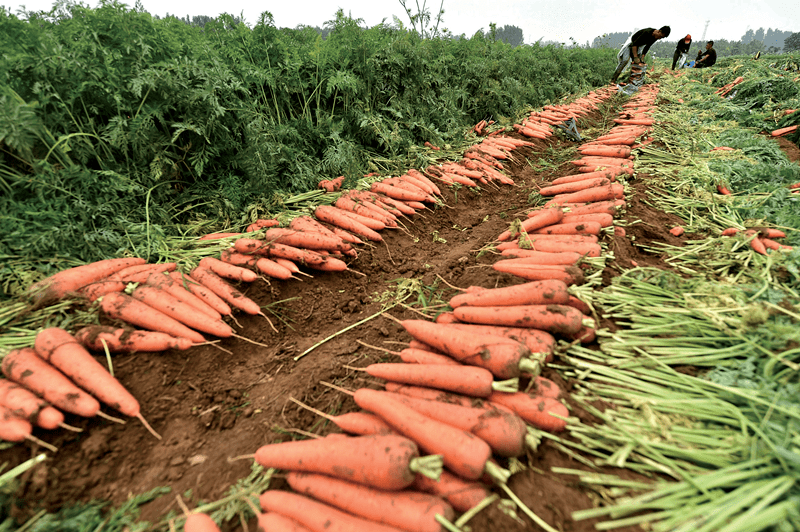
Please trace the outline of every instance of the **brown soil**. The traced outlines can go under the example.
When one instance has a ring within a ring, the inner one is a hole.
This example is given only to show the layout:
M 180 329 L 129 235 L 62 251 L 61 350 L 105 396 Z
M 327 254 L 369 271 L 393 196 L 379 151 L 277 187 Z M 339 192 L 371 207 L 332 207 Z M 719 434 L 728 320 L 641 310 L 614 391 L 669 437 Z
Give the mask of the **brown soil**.
M 537 186 L 573 171 L 568 163 L 551 172 L 536 173 L 526 159 L 536 163 L 550 146 L 567 143 L 555 139 L 516 151 L 508 172 L 519 186 L 486 186 L 479 192 L 464 189 L 443 191 L 446 206 L 408 219 L 404 229 L 384 231 L 385 244 L 363 246 L 357 259 L 349 264 L 354 272 L 332 274 L 306 270 L 312 276 L 288 281 L 259 281 L 239 287 L 263 307 L 279 331 L 274 333 L 264 317 L 236 313 L 239 334 L 258 344 L 231 337 L 213 345 L 156 354 L 117 355 L 113 359 L 116 376 L 141 403 L 143 414 L 164 439 L 158 441 L 135 419 L 123 425 L 68 416 L 67 423 L 83 428 L 83 433 L 36 431 L 35 435 L 60 448 L 59 452 L 22 478 L 17 515 L 21 522 L 41 508 L 54 511 L 78 501 L 107 500 L 118 506 L 131 495 L 170 485 L 172 492 L 144 506 L 142 519 L 152 522 L 178 508 L 174 496 L 192 490 L 187 505 L 220 499 L 234 482 L 250 473 L 251 460 L 227 461 L 232 457 L 251 454 L 261 445 L 291 438 L 295 429 L 322 435 L 339 429 L 289 401 L 290 396 L 332 415 L 357 410 L 351 398 L 320 383 L 324 380 L 350 389 L 378 383 L 352 368 L 396 357 L 359 345 L 356 340 L 394 351 L 410 338 L 395 321 L 382 317 L 371 319 L 328 341 L 297 361 L 293 359 L 313 345 L 382 310 L 376 296 L 391 288 L 398 279 L 417 278 L 427 287 L 438 287 L 438 297 L 446 301 L 454 293 L 438 277 L 455 286 L 503 286 L 520 282 L 490 268 L 495 256 L 476 253 L 506 228 L 509 222 L 530 208 L 528 200 Z M 575 476 L 554 474 L 551 467 L 587 468 L 546 442 L 539 449 L 522 460 L 529 468 L 513 476 L 510 487 L 538 515 L 561 530 L 579 532 L 594 530 L 595 520 L 572 521 L 571 512 L 592 507 L 601 495 L 577 482 Z M 680 221 L 645 204 L 648 178 L 639 174 L 632 183 L 629 207 L 621 220 L 639 222 L 626 227 L 627 236 L 603 237 L 615 257 L 607 271 L 605 283 L 632 265 L 666 267 L 661 257 L 642 250 L 636 243 L 661 241 L 676 244 L 689 237 L 674 238 L 668 230 Z M 517 522 L 495 505 L 480 513 L 468 523 L 474 532 L 539 530 L 521 511 Z M 26 444 L 0 452 L 0 461 L 12 467 L 30 458 L 37 450 Z M 389 312 L 399 319 L 420 317 L 399 305 Z M 568 389 L 572 385 L 550 368 L 544 373 Z M 240 524 L 231 524 L 226 530 L 241 530 Z M 586 416 L 576 409 L 572 415 Z

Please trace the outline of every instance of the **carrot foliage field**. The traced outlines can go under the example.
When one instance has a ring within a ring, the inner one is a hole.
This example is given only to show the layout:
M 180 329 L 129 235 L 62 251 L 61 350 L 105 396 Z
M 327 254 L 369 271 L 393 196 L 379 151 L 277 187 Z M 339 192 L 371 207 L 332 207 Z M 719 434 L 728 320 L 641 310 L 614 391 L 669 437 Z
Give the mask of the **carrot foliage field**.
M 263 214 L 283 210 L 282 198 L 309 191 L 322 179 L 345 175 L 349 181 L 372 170 L 384 170 L 422 158 L 419 147 L 427 140 L 437 146 L 463 143 L 462 132 L 482 119 L 508 120 L 528 106 L 540 106 L 571 93 L 603 83 L 614 64 L 612 50 L 523 46 L 514 48 L 480 33 L 469 39 L 440 38 L 421 40 L 414 32 L 384 24 L 369 28 L 339 11 L 327 24 L 330 33 L 324 41 L 313 27 L 277 28 L 268 12 L 252 28 L 225 15 L 198 28 L 172 17 L 161 19 L 114 1 L 95 8 L 65 3 L 24 20 L 0 11 L 0 193 L 0 254 L 5 258 L 0 273 L 4 294 L 14 293 L 23 283 L 20 263 L 32 263 L 44 274 L 70 265 L 130 253 L 157 260 L 165 239 L 227 227 L 240 229 Z

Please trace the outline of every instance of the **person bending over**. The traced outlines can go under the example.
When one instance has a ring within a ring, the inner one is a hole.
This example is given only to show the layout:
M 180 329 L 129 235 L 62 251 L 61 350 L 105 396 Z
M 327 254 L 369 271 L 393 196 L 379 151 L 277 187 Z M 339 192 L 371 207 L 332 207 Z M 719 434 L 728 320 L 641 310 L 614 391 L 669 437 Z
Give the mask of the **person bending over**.
M 611 79 L 611 83 L 616 83 L 619 76 L 628 64 L 630 62 L 635 65 L 644 65 L 644 57 L 652 44 L 658 40 L 669 36 L 671 30 L 669 26 L 664 26 L 658 29 L 646 28 L 638 31 L 630 36 L 620 50 L 617 56 L 618 60 L 618 65 Z
M 682 68 L 687 59 L 688 55 L 692 42 L 691 35 L 687 34 L 685 38 L 679 41 L 678 42 L 673 56 L 672 69 L 674 71 L 677 63 L 679 68 Z

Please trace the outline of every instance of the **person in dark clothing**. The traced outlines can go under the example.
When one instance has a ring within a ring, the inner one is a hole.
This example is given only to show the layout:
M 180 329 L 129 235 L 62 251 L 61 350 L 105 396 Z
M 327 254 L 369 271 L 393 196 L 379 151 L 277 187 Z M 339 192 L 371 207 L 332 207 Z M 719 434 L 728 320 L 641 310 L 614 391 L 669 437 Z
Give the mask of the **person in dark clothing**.
M 675 70 L 676 63 L 681 69 L 687 58 L 692 42 L 691 35 L 687 34 L 683 40 L 678 41 L 673 57 L 672 70 Z
M 704 68 L 713 66 L 715 64 L 717 56 L 716 52 L 713 48 L 713 41 L 707 41 L 706 48 L 705 52 L 699 50 L 697 57 L 695 61 L 695 68 Z
M 658 29 L 650 28 L 645 28 L 634 33 L 625 43 L 620 50 L 617 56 L 618 60 L 618 65 L 611 79 L 611 83 L 616 83 L 617 79 L 629 62 L 635 65 L 643 65 L 645 56 L 651 45 L 660 39 L 667 37 L 671 31 L 669 26 L 664 26 Z

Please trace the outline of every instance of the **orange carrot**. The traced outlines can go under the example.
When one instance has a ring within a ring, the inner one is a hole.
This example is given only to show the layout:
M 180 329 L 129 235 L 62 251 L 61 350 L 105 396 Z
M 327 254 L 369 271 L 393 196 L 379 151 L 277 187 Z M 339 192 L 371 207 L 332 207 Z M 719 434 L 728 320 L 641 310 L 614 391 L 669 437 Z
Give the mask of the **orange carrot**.
M 245 232 L 253 232 L 265 228 L 274 227 L 279 225 L 281 223 L 275 219 L 259 219 L 254 222 L 248 226 L 245 230 Z
M 211 271 L 201 267 L 196 267 L 190 273 L 190 277 L 210 290 L 227 303 L 249 314 L 254 315 L 261 313 L 260 306 L 252 300 L 237 290 L 224 280 Z
M 759 233 L 761 237 L 771 238 L 782 238 L 786 237 L 786 233 L 782 231 L 777 229 L 768 228 L 764 228 Z
M 680 226 L 676 226 L 669 230 L 669 232 L 674 236 L 679 237 L 683 235 L 684 233 L 684 229 Z
M 547 208 L 537 211 L 535 215 L 529 215 L 528 218 L 520 223 L 521 229 L 526 232 L 530 232 L 540 228 L 560 222 L 564 215 L 562 208 Z M 513 228 L 500 234 L 497 240 L 504 241 L 512 240 L 518 233 L 517 229 Z
M 567 303 L 566 304 L 580 311 L 585 315 L 591 315 L 591 308 L 584 302 L 574 296 L 570 295 Z
M 397 200 L 408 201 L 416 201 L 423 202 L 428 199 L 428 194 L 424 192 L 415 192 L 395 186 L 386 184 L 379 182 L 375 182 L 370 185 L 370 190 L 373 192 L 380 193 Z
M 558 195 L 552 198 L 545 206 L 558 205 L 564 203 L 595 202 L 623 198 L 624 190 L 623 184 L 614 184 L 592 188 L 568 194 Z
M 601 178 L 609 179 L 610 181 L 614 181 L 622 172 L 621 168 L 615 167 L 615 168 L 602 171 L 587 173 L 580 173 L 561 177 L 553 180 L 549 185 L 558 185 Z
M 399 363 L 378 363 L 369 365 L 365 369 L 371 376 L 395 382 L 439 389 L 476 397 L 488 397 L 492 390 L 497 388 L 504 389 L 515 386 L 516 379 L 511 379 L 507 382 L 495 382 L 490 371 L 482 368 L 469 366 L 435 365 L 422 365 Z
M 233 330 L 219 318 L 213 318 L 186 303 L 180 301 L 169 293 L 154 286 L 142 284 L 132 291 L 131 297 L 193 329 L 220 337 L 226 338 L 233 335 Z
M 415 169 L 409 169 L 407 172 L 408 175 L 413 178 L 426 184 L 433 191 L 432 194 L 437 195 L 441 195 L 441 192 L 437 185 L 421 172 Z
M 580 216 L 597 213 L 606 213 L 613 216 L 627 205 L 624 199 L 618 199 L 616 200 L 590 203 L 580 206 L 569 206 L 566 204 L 561 205 L 564 209 L 569 208 L 569 212 L 565 212 L 565 218 L 573 216 Z
M 215 320 L 220 320 L 223 315 L 207 303 L 201 298 L 195 295 L 184 287 L 180 282 L 174 280 L 172 276 L 158 273 L 148 275 L 145 284 L 156 287 L 168 293 L 182 302 L 205 314 Z
M 771 239 L 763 237 L 759 238 L 766 249 L 779 250 L 781 249 L 792 250 L 792 246 L 783 245 Z
M 771 132 L 771 136 L 775 137 L 787 135 L 798 130 L 798 125 L 794 125 L 778 129 Z
M 173 262 L 166 262 L 168 263 L 149 264 L 135 265 L 119 271 L 109 276 L 106 280 L 115 281 L 121 281 L 126 283 L 139 282 L 145 282 L 148 276 L 152 273 L 158 273 L 171 272 L 175 271 L 177 265 Z
M 388 391 L 374 393 L 382 393 L 400 402 L 425 416 L 473 434 L 486 442 L 494 453 L 505 457 L 520 456 L 525 450 L 526 425 L 520 417 L 508 411 L 482 407 L 478 408 L 456 404 L 426 399 Z
M 466 306 L 455 309 L 454 313 L 460 321 L 470 323 L 519 327 L 527 327 L 546 331 L 555 334 L 570 334 L 575 333 L 583 326 L 584 315 L 576 309 L 566 305 L 523 305 L 519 306 L 489 307 L 470 307 Z
M 725 186 L 720 184 L 721 185 L 717 185 L 717 190 L 720 194 L 725 195 L 731 195 L 731 193 L 729 189 Z
M 71 334 L 61 328 L 54 327 L 41 330 L 36 336 L 34 348 L 36 354 L 72 379 L 76 384 L 96 397 L 102 402 L 131 417 L 140 417 L 140 407 L 138 401 L 98 362 L 91 355 Z
M 567 251 L 576 252 L 591 257 L 599 257 L 601 253 L 601 248 L 599 244 L 584 241 L 572 240 L 568 241 L 548 240 L 539 239 L 529 244 L 533 250 L 544 252 L 563 252 Z M 514 246 L 519 249 L 520 246 Z
M 566 213 L 561 223 L 592 222 L 598 222 L 602 228 L 613 226 L 613 215 L 606 212 L 598 212 L 600 213 L 576 214 L 567 214 Z
M 574 266 L 554 265 L 544 265 L 537 263 L 533 263 L 525 262 L 529 259 L 514 259 L 502 260 L 495 263 L 492 268 L 497 271 L 510 274 L 529 281 L 558 280 L 568 285 L 582 284 L 584 280 L 584 276 L 580 268 Z
M 2 360 L 2 372 L 6 377 L 38 395 L 54 406 L 61 410 L 85 417 L 94 417 L 100 409 L 100 405 L 96 399 L 81 389 L 62 373 L 54 367 L 36 355 L 35 349 L 27 348 L 11 350 Z
M 347 195 L 343 195 L 336 201 L 335 206 L 347 212 L 353 213 L 359 216 L 375 220 L 387 227 L 392 227 L 396 226 L 396 217 L 392 214 L 377 206 L 359 199 L 356 199 Z
M 221 315 L 231 315 L 232 311 L 229 305 L 221 298 L 209 289 L 187 275 L 179 272 L 173 272 L 169 275 L 176 283 L 200 299 L 207 305 L 212 308 Z
M 385 490 L 402 490 L 413 482 L 415 470 L 424 466 L 425 460 L 420 460 L 417 445 L 412 441 L 402 436 L 390 434 L 340 438 L 335 440 L 302 440 L 264 445 L 257 450 L 254 460 L 264 467 L 325 474 L 334 477 Z M 434 476 L 437 471 L 434 463 Z
M 628 158 L 631 154 L 631 149 L 626 146 L 589 146 L 591 147 L 578 148 L 580 153 L 585 156 L 615 157 L 618 158 Z
M 382 241 L 382 237 L 372 228 L 365 224 L 363 220 L 358 220 L 348 215 L 346 211 L 335 207 L 320 205 L 315 209 L 315 216 L 320 220 L 369 239 L 373 241 Z M 384 228 L 385 224 L 379 224 L 382 226 L 378 230 Z
M 434 519 L 437 514 L 451 521 L 455 518 L 455 513 L 452 507 L 442 499 L 428 494 L 409 491 L 383 491 L 322 475 L 310 473 L 290 472 L 285 478 L 292 489 L 301 494 L 307 495 L 351 514 L 374 522 L 397 527 L 408 532 L 441 532 L 441 525 Z
M 251 270 L 227 263 L 218 259 L 211 257 L 204 257 L 199 263 L 200 266 L 224 278 L 238 281 L 249 282 L 255 281 L 259 276 Z
M 25 419 L 30 423 L 49 430 L 56 429 L 64 423 L 64 415 L 27 389 L 8 379 L 0 379 L 0 404 L 9 410 L 13 416 Z
M 595 221 L 577 222 L 565 222 L 563 220 L 559 223 L 544 227 L 531 232 L 533 234 L 548 234 L 571 235 L 585 235 L 589 234 L 594 235 L 598 235 L 602 227 L 600 223 Z
M 184 526 L 184 532 L 221 532 L 215 521 L 209 516 L 203 513 L 191 513 L 186 519 Z
M 417 490 L 436 495 L 446 500 L 458 512 L 466 512 L 473 508 L 490 495 L 489 490 L 482 484 L 476 481 L 468 481 L 444 470 L 438 481 L 430 479 L 421 475 L 417 475 L 412 486 Z
M 258 514 L 257 519 L 257 532 L 311 532 L 311 530 L 290 518 L 275 512 Z
M 68 293 L 76 290 L 105 278 L 114 273 L 126 267 L 146 263 L 145 259 L 137 258 L 120 258 L 103 260 L 89 264 L 61 271 L 31 285 L 28 290 L 28 294 L 33 300 L 35 304 L 46 304 L 64 297 Z
M 563 404 L 556 400 L 548 397 L 532 397 L 524 392 L 510 393 L 495 392 L 487 399 L 491 402 L 507 407 L 535 427 L 550 432 L 558 432 L 566 428 L 566 422 L 551 415 L 551 413 L 564 417 L 568 417 L 569 411 Z
M 110 352 L 158 352 L 172 349 L 185 350 L 192 346 L 191 340 L 184 338 L 178 338 L 164 333 L 152 331 L 136 330 L 129 328 L 117 328 L 109 326 L 91 325 L 78 330 L 75 334 L 75 339 L 85 347 L 95 351 L 102 351 L 107 347 Z
M 268 490 L 261 495 L 259 500 L 262 511 L 278 513 L 299 523 L 313 532 L 401 532 L 398 528 L 378 523 L 364 519 L 304 496 L 286 491 Z
M 738 229 L 734 228 L 727 228 L 721 232 L 721 236 L 732 236 L 738 233 L 739 231 Z
M 463 331 L 455 331 L 443 325 L 422 320 L 405 320 L 400 323 L 412 337 L 431 346 L 464 364 L 488 369 L 497 379 L 505 380 L 519 377 L 521 371 L 538 374 L 541 368 L 539 364 L 527 358 L 532 354 L 524 344 L 508 337 L 488 335 Z
M 107 280 L 101 280 L 90 284 L 80 289 L 79 292 L 90 301 L 94 301 L 106 294 L 112 292 L 121 292 L 126 288 L 127 283 L 121 281 Z
M 623 174 L 634 175 L 634 169 L 630 166 L 625 166 L 594 163 L 590 162 L 578 167 L 578 172 L 583 173 L 592 173 L 610 170 L 618 172 L 617 176 Z
M 379 416 L 398 432 L 412 440 L 423 450 L 432 454 L 440 454 L 446 467 L 451 471 L 467 479 L 476 480 L 482 477 L 492 453 L 491 449 L 487 443 L 470 433 L 435 420 L 417 412 L 384 392 L 362 388 L 353 395 L 356 405 Z
M 767 255 L 766 248 L 763 243 L 758 236 L 757 231 L 751 229 L 745 231 L 745 236 L 751 237 L 750 244 L 751 248 L 758 253 L 763 255 Z
M 150 330 L 165 333 L 175 337 L 186 338 L 195 343 L 205 342 L 205 338 L 200 334 L 179 321 L 124 293 L 109 293 L 102 298 L 101 308 L 108 317 L 121 320 L 127 323 Z
M 448 323 L 444 327 L 457 331 L 461 331 L 479 334 L 485 334 L 510 338 L 526 345 L 532 353 L 544 353 L 547 357 L 545 361 L 549 361 L 552 357 L 556 342 L 554 337 L 548 332 L 535 329 L 518 327 L 507 327 L 466 323 Z
M 423 364 L 459 365 L 459 362 L 445 355 L 426 350 L 408 347 L 399 352 L 398 355 L 402 361 L 408 363 Z
M 260 257 L 256 262 L 256 266 L 260 272 L 267 276 L 283 280 L 291 279 L 293 272 L 285 264 L 277 262 L 279 260 L 288 262 L 294 265 L 294 263 L 285 259 L 274 259 L 274 260 L 264 257 Z
M 454 309 L 464 305 L 475 306 L 500 306 L 534 304 L 548 304 L 552 303 L 563 304 L 567 302 L 569 298 L 567 287 L 563 282 L 550 280 L 551 281 L 537 281 L 507 287 L 488 289 L 473 293 L 460 294 L 450 299 L 449 304 Z
M 578 263 L 583 255 L 575 252 L 555 252 L 555 253 L 522 249 L 516 248 L 502 250 L 501 255 L 506 258 L 527 258 L 533 263 L 537 263 L 547 265 L 573 265 Z
M 539 192 L 541 196 L 553 196 L 559 194 L 571 193 L 591 188 L 610 184 L 610 180 L 607 178 L 595 178 L 591 179 L 577 180 L 571 182 L 548 186 L 540 189 Z

